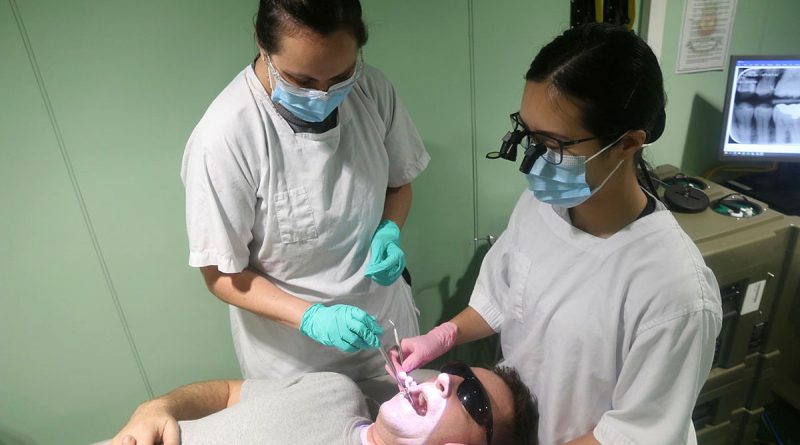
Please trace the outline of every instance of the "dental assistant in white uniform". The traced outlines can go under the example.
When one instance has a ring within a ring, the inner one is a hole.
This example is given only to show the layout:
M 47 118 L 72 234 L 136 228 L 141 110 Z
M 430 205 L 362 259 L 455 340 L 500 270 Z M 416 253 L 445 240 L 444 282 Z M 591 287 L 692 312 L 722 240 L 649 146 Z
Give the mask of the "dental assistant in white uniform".
M 539 437 L 541 445 L 667 445 L 697 443 L 690 417 L 697 397 L 708 375 L 722 319 L 718 284 L 695 246 L 666 208 L 654 198 L 649 177 L 637 178 L 642 146 L 655 141 L 664 131 L 665 117 L 663 80 L 657 60 L 645 42 L 625 29 L 601 23 L 569 29 L 541 50 L 530 66 L 519 112 L 511 116 L 515 126 L 507 139 L 520 141 L 525 154 L 518 180 L 527 179 L 528 189 L 521 194 L 504 233 L 486 255 L 467 309 L 425 335 L 403 341 L 405 372 L 428 362 L 458 344 L 500 333 L 504 364 L 515 367 L 537 398 L 540 414 Z
M 383 362 L 377 350 L 378 339 L 390 318 L 403 336 L 418 335 L 418 326 L 409 284 L 399 278 L 405 265 L 399 234 L 411 206 L 411 183 L 425 168 L 430 159 L 409 116 L 388 80 L 376 69 L 364 63 L 360 51 L 367 38 L 358 0 L 261 0 L 255 27 L 260 53 L 215 99 L 192 133 L 185 150 L 181 172 L 186 192 L 186 210 L 191 266 L 200 268 L 210 291 L 230 306 L 230 321 L 235 348 L 244 378 L 276 378 L 313 371 L 336 371 L 357 380 L 384 374 Z

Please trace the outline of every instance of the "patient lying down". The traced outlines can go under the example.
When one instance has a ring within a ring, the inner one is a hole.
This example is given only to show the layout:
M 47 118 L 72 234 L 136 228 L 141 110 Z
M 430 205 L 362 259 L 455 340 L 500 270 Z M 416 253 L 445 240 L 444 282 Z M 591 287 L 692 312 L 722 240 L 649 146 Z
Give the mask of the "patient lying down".
M 316 373 L 278 380 L 213 381 L 194 383 L 177 389 L 161 397 L 145 402 L 138 407 L 122 430 L 112 440 L 111 445 L 187 444 L 349 444 L 358 445 L 535 444 L 538 415 L 530 393 L 513 369 L 500 367 L 491 371 L 481 368 L 470 368 L 459 361 L 443 366 L 436 378 L 412 387 L 411 394 L 415 407 L 400 393 L 382 404 L 375 422 L 371 423 L 363 395 L 354 382 L 343 375 L 332 373 Z

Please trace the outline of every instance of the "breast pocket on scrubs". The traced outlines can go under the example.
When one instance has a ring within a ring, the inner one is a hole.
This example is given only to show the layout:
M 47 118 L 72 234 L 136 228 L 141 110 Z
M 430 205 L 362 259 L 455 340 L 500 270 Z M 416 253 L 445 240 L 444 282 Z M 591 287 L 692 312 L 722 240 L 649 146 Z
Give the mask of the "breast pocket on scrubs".
M 313 211 L 310 205 L 307 191 L 305 187 L 299 187 L 283 192 L 279 192 L 274 195 L 274 201 L 280 238 L 281 242 L 285 244 L 296 243 L 318 238 L 318 233 Z
M 529 259 L 523 254 L 519 252 L 512 252 L 510 257 L 509 272 L 509 297 L 510 304 L 508 308 L 511 316 L 518 322 L 523 322 L 527 303 L 526 294 L 527 284 L 530 273 L 531 263 Z

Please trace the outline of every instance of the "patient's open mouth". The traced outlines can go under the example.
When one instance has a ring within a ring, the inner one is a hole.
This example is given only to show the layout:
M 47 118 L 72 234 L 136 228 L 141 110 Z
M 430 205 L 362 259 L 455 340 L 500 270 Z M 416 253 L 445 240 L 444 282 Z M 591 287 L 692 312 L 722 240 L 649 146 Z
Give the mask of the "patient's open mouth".
M 416 398 L 415 403 L 412 403 L 412 406 L 415 410 L 417 414 L 421 416 L 425 416 L 427 412 L 427 399 L 424 392 L 420 391 L 415 397 Z

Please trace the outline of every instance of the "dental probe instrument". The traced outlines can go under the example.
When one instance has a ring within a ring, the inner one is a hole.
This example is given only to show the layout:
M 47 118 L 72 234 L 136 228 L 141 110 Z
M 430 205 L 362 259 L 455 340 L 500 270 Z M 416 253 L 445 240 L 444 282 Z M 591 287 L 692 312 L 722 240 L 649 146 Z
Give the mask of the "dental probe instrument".
M 398 350 L 398 356 L 401 364 L 405 361 L 401 346 L 401 342 L 396 326 L 393 321 L 390 318 L 388 321 L 391 325 L 392 327 L 395 340 Z
M 392 374 L 393 374 L 396 381 L 400 387 L 405 397 L 409 402 L 416 411 L 416 406 L 405 383 L 399 376 L 397 370 L 392 362 L 389 354 L 382 343 L 380 344 L 379 350 L 383 358 Z

